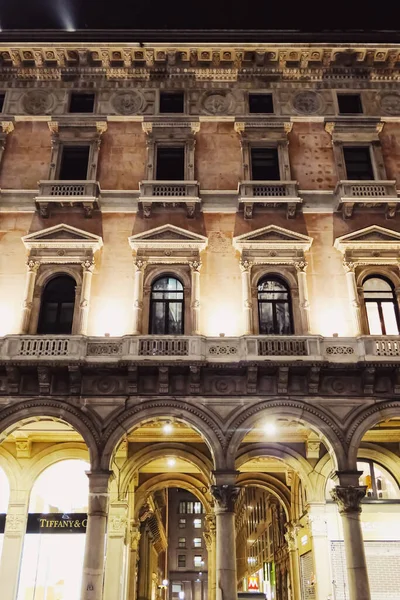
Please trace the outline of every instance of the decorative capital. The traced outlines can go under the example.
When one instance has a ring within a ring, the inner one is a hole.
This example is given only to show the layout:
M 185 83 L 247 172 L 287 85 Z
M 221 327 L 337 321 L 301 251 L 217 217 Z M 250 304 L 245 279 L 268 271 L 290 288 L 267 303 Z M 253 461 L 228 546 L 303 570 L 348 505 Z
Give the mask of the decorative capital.
M 215 499 L 216 507 L 216 513 L 234 512 L 234 506 L 237 499 L 240 491 L 239 487 L 232 485 L 227 484 L 223 485 L 211 485 L 211 493 Z
M 379 134 L 380 133 L 382 132 L 385 125 L 385 124 L 384 120 L 383 122 L 381 121 L 376 124 L 376 130 Z
M 192 272 L 200 272 L 201 267 L 202 265 L 201 261 L 190 261 L 189 264 L 190 268 Z
M 367 487 L 365 486 L 337 486 L 331 491 L 331 495 L 334 501 L 338 503 L 339 514 L 361 513 L 361 502 L 366 493 Z
M 200 121 L 198 122 L 193 122 L 190 124 L 191 132 L 194 134 L 198 133 L 200 130 L 201 125 Z
M 143 132 L 147 134 L 151 134 L 153 129 L 153 124 L 150 122 L 142 122 L 142 128 Z
M 107 121 L 98 121 L 100 122 L 96 122 L 96 128 L 97 132 L 101 135 L 102 134 L 107 130 L 107 125 L 108 127 Z
M 356 263 L 344 260 L 343 261 L 343 267 L 346 273 L 352 272 L 353 273 L 354 273 L 356 265 Z
M 28 260 L 26 264 L 28 269 L 28 272 L 37 272 L 40 266 L 40 262 L 38 261 L 32 260 Z
M 1 121 L 1 125 L 2 131 L 3 133 L 7 134 L 11 133 L 14 129 L 14 125 L 12 121 Z
M 57 135 L 59 131 L 59 123 L 56 121 L 48 121 L 48 126 L 50 131 L 52 135 Z
M 239 134 L 243 133 L 245 130 L 245 123 L 243 122 L 235 122 L 234 125 L 234 130 Z
M 136 551 L 138 550 L 139 543 L 141 535 L 140 532 L 140 525 L 137 523 L 131 525 L 130 534 L 130 544 L 131 550 Z
M 294 265 L 297 271 L 300 272 L 305 272 L 307 268 L 308 264 L 306 261 L 297 261 L 299 262 L 295 262 Z
M 242 273 L 249 272 L 250 272 L 251 268 L 253 264 L 251 261 L 245 260 L 241 260 L 239 264 Z
M 331 135 L 332 135 L 335 127 L 335 123 L 333 122 L 326 122 L 325 125 L 325 131 Z
M 94 268 L 95 266 L 94 259 L 89 260 L 89 259 L 81 263 L 82 268 L 84 272 L 89 272 L 93 273 Z
M 288 134 L 292 131 L 293 125 L 293 123 L 291 122 L 284 122 L 284 130 L 286 134 Z
M 140 259 L 135 259 L 134 261 L 134 265 L 137 271 L 141 271 L 143 272 L 145 270 L 147 263 L 144 261 Z

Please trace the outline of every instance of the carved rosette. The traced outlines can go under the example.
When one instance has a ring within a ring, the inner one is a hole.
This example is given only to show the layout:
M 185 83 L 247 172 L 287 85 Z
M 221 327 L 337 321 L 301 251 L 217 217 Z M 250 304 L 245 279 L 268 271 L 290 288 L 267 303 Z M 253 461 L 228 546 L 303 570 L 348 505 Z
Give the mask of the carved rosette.
M 336 486 L 331 492 L 332 499 L 338 504 L 339 514 L 361 513 L 361 502 L 366 493 L 367 487 L 365 486 Z
M 46 114 L 52 110 L 54 103 L 54 98 L 52 94 L 50 94 L 44 90 L 37 89 L 28 92 L 23 96 L 22 101 L 22 105 L 24 112 L 31 115 L 35 115 Z
M 239 487 L 232 485 L 224 484 L 226 485 L 211 485 L 211 493 L 214 497 L 216 508 L 216 514 L 221 513 L 234 512 L 235 503 L 238 497 L 240 491 Z
M 143 109 L 144 101 L 142 94 L 133 90 L 124 92 L 120 92 L 114 95 L 111 101 L 113 107 L 117 113 L 124 115 L 129 115 L 134 114 L 139 112 Z

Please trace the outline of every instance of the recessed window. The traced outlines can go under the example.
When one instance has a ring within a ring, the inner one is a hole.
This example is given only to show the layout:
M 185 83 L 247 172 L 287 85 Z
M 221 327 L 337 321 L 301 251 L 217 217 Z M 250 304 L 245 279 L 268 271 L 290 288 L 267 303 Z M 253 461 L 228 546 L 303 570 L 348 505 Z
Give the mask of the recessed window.
M 195 555 L 194 558 L 194 567 L 199 568 L 201 568 L 202 567 L 204 563 L 203 558 L 201 555 Z
M 385 469 L 376 463 L 369 460 L 365 461 L 357 461 L 357 470 L 363 472 L 359 479 L 360 485 L 367 486 L 366 496 L 367 498 L 376 499 L 396 499 L 400 498 L 400 492 L 398 484 L 392 475 Z
M 370 335 L 399 335 L 399 315 L 396 297 L 392 283 L 381 277 L 372 276 L 366 279 L 363 284 L 363 291 L 369 331 Z
M 346 169 L 347 179 L 350 180 L 373 180 L 374 176 L 369 145 L 357 147 L 347 146 L 349 147 L 343 147 L 343 151 Z
M 193 544 L 194 548 L 201 548 L 202 546 L 202 539 L 199 537 L 195 538 L 194 537 Z
M 178 547 L 181 548 L 186 548 L 186 539 L 185 537 L 181 537 L 179 538 L 178 539 Z
M 178 524 L 180 529 L 181 528 L 186 528 L 186 518 L 180 518 Z
M 86 180 L 87 176 L 88 168 L 90 145 L 68 146 L 70 145 L 62 147 L 62 152 L 59 173 L 59 180 Z
M 338 93 L 337 96 L 339 111 L 340 114 L 358 114 L 363 113 L 361 98 L 360 94 L 342 94 Z
M 201 519 L 194 519 L 193 521 L 193 525 L 195 529 L 201 529 L 202 525 L 202 523 Z
M 179 568 L 183 568 L 186 567 L 186 557 L 187 556 L 179 554 L 181 555 L 178 555 L 178 566 Z
M 249 93 L 249 112 L 252 113 L 266 114 L 270 114 L 274 112 L 273 102 L 273 98 L 272 94 L 259 94 Z
M 182 283 L 177 279 L 173 277 L 161 277 L 154 282 L 151 290 L 150 313 L 150 324 L 149 333 L 155 335 L 179 335 L 183 334 L 183 303 L 184 289 Z M 193 513 L 193 502 L 188 502 L 186 506 L 186 513 Z M 188 509 L 191 504 L 191 510 Z
M 290 292 L 286 283 L 276 277 L 265 277 L 258 283 L 258 302 L 259 324 L 259 333 L 262 335 L 290 335 L 294 333 L 293 328 L 292 314 Z
M 95 97 L 95 93 L 90 93 L 72 92 L 70 98 L 69 113 L 93 113 L 94 109 Z
M 5 98 L 5 93 L 0 93 L 0 112 L 4 111 L 3 110 Z
M 160 91 L 160 113 L 184 113 L 184 93 L 180 92 Z
M 76 282 L 72 277 L 65 275 L 60 275 L 50 280 L 44 289 L 41 301 L 41 307 L 37 331 L 38 334 L 71 334 L 75 301 L 75 292 Z
M 185 150 L 183 146 L 171 146 L 173 147 L 158 146 L 157 149 L 156 175 L 156 179 L 160 181 L 183 181 L 185 178 Z
M 262 181 L 279 180 L 280 178 L 278 152 L 276 148 L 261 148 L 255 147 L 251 149 L 251 164 L 252 180 Z

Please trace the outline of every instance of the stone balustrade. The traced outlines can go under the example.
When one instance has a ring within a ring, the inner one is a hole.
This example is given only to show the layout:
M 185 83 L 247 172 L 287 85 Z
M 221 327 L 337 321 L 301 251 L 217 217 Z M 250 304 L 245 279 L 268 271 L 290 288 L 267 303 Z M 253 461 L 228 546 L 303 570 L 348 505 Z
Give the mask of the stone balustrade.
M 83 207 L 86 217 L 91 217 L 93 209 L 98 206 L 100 194 L 100 187 L 98 181 L 88 180 L 79 180 L 41 180 L 39 184 L 38 196 L 35 197 L 36 204 L 42 217 L 49 217 L 49 209 L 51 205 L 69 206 L 78 205 Z
M 355 206 L 362 208 L 371 208 L 385 206 L 386 218 L 394 218 L 400 199 L 397 194 L 396 185 L 396 181 L 374 180 L 370 181 L 362 180 L 342 180 L 337 183 L 334 193 L 338 203 L 338 209 L 341 210 L 344 218 L 351 218 Z
M 147 180 L 140 183 L 140 189 L 139 202 L 142 206 L 144 216 L 147 218 L 151 216 L 151 211 L 154 204 L 165 206 L 169 208 L 182 205 L 186 206 L 187 216 L 190 218 L 194 217 L 196 207 L 200 206 L 199 185 L 197 181 L 169 181 Z
M 302 204 L 302 199 L 298 196 L 297 181 L 243 181 L 239 183 L 238 192 L 239 208 L 243 207 L 245 219 L 250 219 L 253 215 L 253 210 L 255 206 L 268 207 L 277 207 L 282 206 L 286 207 L 288 219 L 295 217 L 297 207 Z

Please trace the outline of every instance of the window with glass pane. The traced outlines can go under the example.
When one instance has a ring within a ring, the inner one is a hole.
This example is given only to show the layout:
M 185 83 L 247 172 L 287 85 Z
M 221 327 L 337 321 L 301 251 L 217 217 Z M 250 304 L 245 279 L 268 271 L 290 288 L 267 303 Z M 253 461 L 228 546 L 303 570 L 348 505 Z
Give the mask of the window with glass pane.
M 263 335 L 288 335 L 293 334 L 293 329 L 291 305 L 290 291 L 284 282 L 278 278 L 270 277 L 266 277 L 261 280 L 258 285 L 258 301 L 259 323 L 259 332 Z
M 363 146 L 359 147 L 344 147 L 343 150 L 347 176 L 347 180 L 373 180 L 374 176 L 371 159 L 370 150 L 369 146 Z
M 203 513 L 202 512 L 202 506 L 201 502 L 195 502 L 194 505 L 194 513 L 199 514 Z
M 195 555 L 194 558 L 194 566 L 198 568 L 202 566 L 203 564 L 203 559 L 201 555 Z
M 201 548 L 202 546 L 202 542 L 201 538 L 194 538 L 193 543 L 194 547 L 197 548 Z
M 186 528 L 186 518 L 180 518 L 179 521 L 179 528 Z
M 369 330 L 370 335 L 399 335 L 399 319 L 397 302 L 392 283 L 381 277 L 372 276 L 365 280 L 363 284 L 363 290 Z
M 43 291 L 37 333 L 42 334 L 71 334 L 72 330 L 73 316 L 75 301 L 75 292 L 76 282 L 72 277 L 65 275 L 61 275 L 50 280 Z
M 184 537 L 180 537 L 178 540 L 178 547 L 181 548 L 186 548 L 186 538 Z
M 376 463 L 369 460 L 357 461 L 357 470 L 363 472 L 359 480 L 361 485 L 367 486 L 366 496 L 367 498 L 376 499 L 400 499 L 400 492 L 398 484 L 392 475 L 385 469 Z
M 183 297 L 184 291 L 182 283 L 178 279 L 166 276 L 158 279 L 152 284 L 150 314 L 150 324 L 149 333 L 156 335 L 179 335 L 183 334 Z
M 178 567 L 186 567 L 186 556 L 184 555 L 178 555 Z
M 194 519 L 193 524 L 194 528 L 197 529 L 201 529 L 202 524 L 201 523 L 201 519 Z

